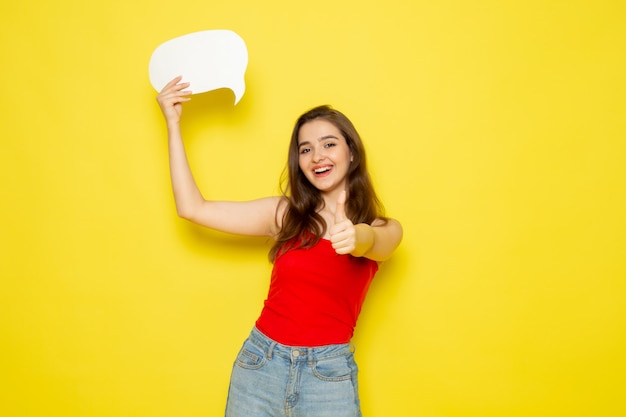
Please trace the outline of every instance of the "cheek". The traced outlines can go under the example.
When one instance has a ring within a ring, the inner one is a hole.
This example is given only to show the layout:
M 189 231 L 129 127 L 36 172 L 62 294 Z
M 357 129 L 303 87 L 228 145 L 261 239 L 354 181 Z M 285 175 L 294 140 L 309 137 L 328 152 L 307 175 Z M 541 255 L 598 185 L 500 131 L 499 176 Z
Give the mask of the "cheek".
M 343 156 L 344 160 L 348 162 L 348 163 L 352 162 L 353 158 L 352 154 L 348 148 L 346 151 L 345 149 Z
M 307 164 L 307 159 L 305 155 L 300 155 L 298 159 L 298 164 L 300 168 L 303 172 L 307 172 L 306 171 L 304 168 Z

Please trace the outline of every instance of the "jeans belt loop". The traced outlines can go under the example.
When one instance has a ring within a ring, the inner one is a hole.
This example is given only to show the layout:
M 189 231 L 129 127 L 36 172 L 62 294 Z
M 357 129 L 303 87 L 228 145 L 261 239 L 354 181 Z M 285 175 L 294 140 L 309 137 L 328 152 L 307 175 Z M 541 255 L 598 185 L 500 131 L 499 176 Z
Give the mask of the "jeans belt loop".
M 313 348 L 309 348 L 307 349 L 308 359 L 308 364 L 309 366 L 313 366 L 314 362 L 313 353 Z
M 272 360 L 273 350 L 277 343 L 276 342 L 272 342 L 269 347 L 267 353 L 267 358 L 268 360 Z

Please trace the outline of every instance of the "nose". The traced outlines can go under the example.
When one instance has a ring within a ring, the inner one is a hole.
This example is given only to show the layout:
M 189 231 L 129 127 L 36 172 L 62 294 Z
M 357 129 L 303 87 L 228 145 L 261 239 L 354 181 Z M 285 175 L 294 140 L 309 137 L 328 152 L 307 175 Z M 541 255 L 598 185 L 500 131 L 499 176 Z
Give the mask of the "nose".
M 323 149 L 318 148 L 314 148 L 312 151 L 312 161 L 315 163 L 317 163 L 325 159 L 325 153 L 323 150 Z

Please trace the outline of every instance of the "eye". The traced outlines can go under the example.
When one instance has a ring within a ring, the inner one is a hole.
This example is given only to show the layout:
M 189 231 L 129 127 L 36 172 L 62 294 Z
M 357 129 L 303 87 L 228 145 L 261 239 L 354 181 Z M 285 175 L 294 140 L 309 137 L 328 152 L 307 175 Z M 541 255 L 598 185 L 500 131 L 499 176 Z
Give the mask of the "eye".
M 309 148 L 301 148 L 300 150 L 300 154 L 304 154 L 310 152 L 311 149 Z
M 336 143 L 332 142 L 328 142 L 323 145 L 325 146 L 323 147 L 328 148 L 336 146 Z

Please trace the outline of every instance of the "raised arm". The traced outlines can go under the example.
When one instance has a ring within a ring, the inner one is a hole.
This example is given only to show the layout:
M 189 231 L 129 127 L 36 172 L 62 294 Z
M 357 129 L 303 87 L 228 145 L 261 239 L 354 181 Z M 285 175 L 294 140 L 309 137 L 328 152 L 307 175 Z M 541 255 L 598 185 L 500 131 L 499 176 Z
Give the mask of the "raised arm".
M 171 181 L 178 215 L 193 222 L 213 229 L 231 233 L 255 236 L 273 236 L 276 232 L 276 214 L 281 201 L 281 197 L 271 197 L 245 202 L 210 201 L 205 200 L 197 186 L 190 168 L 182 139 L 180 124 L 183 103 L 189 101 L 191 93 L 188 89 L 190 83 L 180 83 L 182 77 L 177 77 L 166 85 L 157 97 L 158 102 L 165 118 L 167 127 Z

